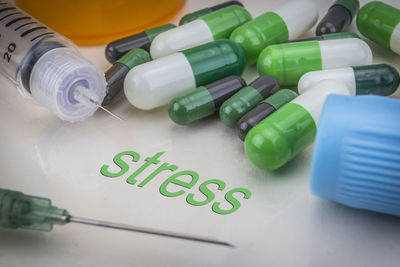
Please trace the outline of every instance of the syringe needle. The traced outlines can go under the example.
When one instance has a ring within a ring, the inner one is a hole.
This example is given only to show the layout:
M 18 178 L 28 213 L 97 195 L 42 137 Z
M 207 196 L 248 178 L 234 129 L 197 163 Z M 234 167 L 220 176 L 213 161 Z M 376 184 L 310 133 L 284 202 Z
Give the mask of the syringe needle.
M 69 216 L 67 219 L 68 222 L 72 222 L 92 225 L 110 228 L 137 232 L 150 234 L 182 239 L 195 241 L 208 243 L 225 246 L 234 247 L 228 243 L 212 239 L 205 238 L 197 236 L 189 235 L 182 234 L 173 232 L 162 231 L 146 228 L 132 226 L 113 223 L 95 220 L 75 217 Z
M 94 104 L 99 108 L 106 112 L 115 118 L 121 121 L 125 121 L 123 119 L 114 114 L 110 111 L 102 106 L 96 101 L 90 98 L 89 97 L 89 101 Z
M 114 114 L 110 111 L 102 106 L 98 104 L 96 104 L 97 106 L 98 107 L 112 116 L 117 119 L 121 121 L 125 121 L 123 119 Z
M 75 217 L 71 216 L 67 210 L 52 205 L 50 199 L 41 197 L 26 195 L 21 192 L 0 188 L 0 216 L 0 228 L 6 228 L 10 229 L 23 228 L 35 230 L 50 231 L 53 229 L 53 225 L 64 225 L 71 222 L 124 230 L 182 239 L 233 247 L 233 246 L 227 243 L 212 239 L 191 235 L 187 235 L 179 233 L 158 230 L 113 223 L 89 219 Z
M 115 118 L 121 121 L 125 121 L 107 109 L 102 106 L 101 105 L 99 102 L 94 99 L 93 98 L 91 92 L 86 89 L 86 88 L 81 86 L 77 86 L 73 92 L 73 95 L 75 99 L 79 102 L 83 102 L 88 104 L 90 105 L 94 105 L 106 112 Z

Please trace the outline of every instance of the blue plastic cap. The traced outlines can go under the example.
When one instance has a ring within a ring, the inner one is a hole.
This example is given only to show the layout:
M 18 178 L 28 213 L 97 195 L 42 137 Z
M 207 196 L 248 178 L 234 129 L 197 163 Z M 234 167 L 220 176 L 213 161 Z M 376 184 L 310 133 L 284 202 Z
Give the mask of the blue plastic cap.
M 341 203 L 348 206 L 400 216 L 400 100 L 378 96 L 348 96 L 330 95 L 326 101 L 320 119 L 313 155 L 311 177 L 311 190 L 314 195 Z

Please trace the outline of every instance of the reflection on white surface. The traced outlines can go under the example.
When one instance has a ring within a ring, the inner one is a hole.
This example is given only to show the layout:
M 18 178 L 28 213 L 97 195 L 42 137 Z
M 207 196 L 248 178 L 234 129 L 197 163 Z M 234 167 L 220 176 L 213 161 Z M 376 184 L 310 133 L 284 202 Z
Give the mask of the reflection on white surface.
M 70 183 L 76 187 L 81 189 L 92 190 L 97 190 L 101 184 L 98 178 L 99 170 L 99 165 L 97 161 L 92 160 L 98 157 L 106 159 L 113 152 L 111 144 L 106 141 L 107 137 L 101 131 L 93 131 L 92 128 L 87 128 L 91 124 L 82 124 L 77 125 L 73 124 L 68 124 L 56 125 L 52 130 L 51 128 L 44 130 L 35 146 L 38 162 L 42 172 L 48 177 L 56 177 L 62 183 Z

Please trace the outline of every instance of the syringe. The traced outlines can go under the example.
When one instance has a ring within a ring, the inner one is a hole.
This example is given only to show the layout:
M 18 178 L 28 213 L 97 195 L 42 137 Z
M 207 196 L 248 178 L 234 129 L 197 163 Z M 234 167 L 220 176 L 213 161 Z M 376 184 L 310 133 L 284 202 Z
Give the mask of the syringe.
M 82 120 L 90 116 L 96 111 L 106 94 L 106 82 L 103 74 L 98 67 L 82 57 L 73 43 L 53 31 L 18 8 L 3 0 L 0 0 L 0 51 L 1 55 L 0 72 L 12 81 L 24 96 L 31 96 L 42 105 L 46 107 L 60 118 L 72 122 Z
M 132 226 L 113 223 L 89 219 L 80 218 L 70 215 L 67 210 L 52 206 L 51 199 L 27 195 L 20 192 L 0 188 L 0 227 L 11 229 L 22 228 L 45 231 L 51 231 L 54 224 L 63 225 L 72 222 L 99 226 L 116 229 L 125 230 L 144 233 L 182 239 L 208 243 L 232 247 L 230 244 L 221 241 L 192 235 L 188 235 L 174 232 L 161 231 L 152 229 Z

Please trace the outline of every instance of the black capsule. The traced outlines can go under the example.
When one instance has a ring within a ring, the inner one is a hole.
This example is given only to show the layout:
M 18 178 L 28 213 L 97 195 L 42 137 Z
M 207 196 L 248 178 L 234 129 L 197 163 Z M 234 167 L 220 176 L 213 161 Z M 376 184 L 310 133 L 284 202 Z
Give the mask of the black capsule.
M 164 32 L 168 30 L 177 27 L 172 24 L 167 24 L 161 26 L 149 29 L 144 31 L 140 33 L 125 37 L 114 41 L 108 44 L 105 50 L 105 55 L 107 60 L 111 63 L 113 63 L 119 59 L 128 52 L 134 48 L 141 48 L 149 52 L 150 46 L 155 37 Z
M 262 101 L 273 94 L 279 90 L 280 86 L 276 79 L 270 76 L 260 76 L 248 86 L 242 89 L 222 104 L 219 114 L 221 120 L 227 127 L 234 128 L 239 120 L 247 113 L 255 107 Z
M 343 28 L 351 24 L 352 20 L 357 13 L 360 5 L 358 0 L 337 0 L 329 9 L 325 17 L 321 20 L 317 26 L 316 31 L 316 35 L 320 35 L 324 34 L 342 32 Z
M 282 106 L 297 97 L 297 94 L 291 90 L 287 89 L 282 89 L 277 92 L 263 101 L 257 106 L 240 119 L 237 124 L 237 133 L 240 139 L 244 141 L 247 134 L 252 128 L 258 124 L 263 120 L 273 113 Z
M 118 93 L 122 91 L 124 79 L 128 72 L 134 67 L 140 64 L 146 63 L 151 60 L 149 53 L 144 50 L 139 48 L 135 48 L 130 51 L 123 56 L 108 69 L 105 73 L 105 77 L 107 84 L 106 91 L 106 95 L 102 103 L 103 106 L 110 104 L 112 100 Z

